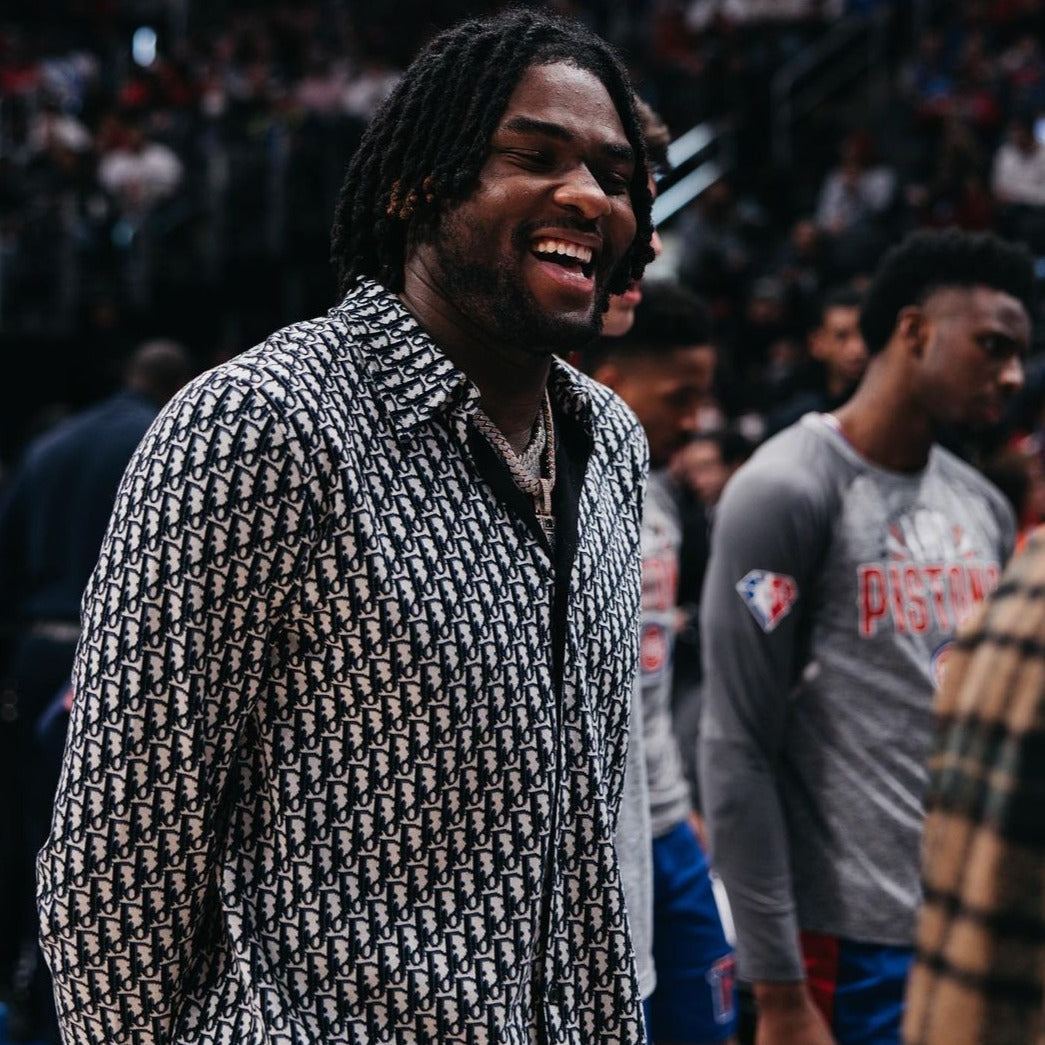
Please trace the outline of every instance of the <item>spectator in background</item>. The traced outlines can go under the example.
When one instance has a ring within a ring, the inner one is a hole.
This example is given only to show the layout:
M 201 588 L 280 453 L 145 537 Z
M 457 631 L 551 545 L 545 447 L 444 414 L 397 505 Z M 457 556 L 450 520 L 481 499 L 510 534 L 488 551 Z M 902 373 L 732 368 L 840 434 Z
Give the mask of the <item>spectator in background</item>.
M 168 268 L 176 269 L 180 260 L 173 242 L 166 242 L 166 253 L 160 249 L 160 235 L 165 226 L 164 222 L 156 220 L 168 203 L 173 204 L 184 179 L 184 164 L 173 148 L 150 137 L 146 130 L 147 113 L 129 111 L 111 118 L 98 136 L 99 153 L 97 180 L 108 198 L 111 221 L 109 237 L 115 249 L 111 259 L 120 281 L 120 298 L 144 314 L 151 304 L 157 278 Z
M 318 45 L 313 45 L 308 54 L 302 76 L 293 86 L 292 95 L 295 102 L 305 114 L 330 118 L 342 111 L 344 94 L 348 78 L 348 74 L 344 63 L 337 61 Z
M 755 445 L 741 433 L 727 428 L 697 432 L 672 458 L 669 469 L 679 492 L 679 507 L 683 532 L 679 568 L 679 621 L 676 642 L 672 702 L 675 729 L 694 808 L 699 814 L 701 809 L 696 754 L 703 674 L 700 646 L 700 603 L 715 513 L 726 483 L 754 451 Z
M 341 95 L 341 105 L 344 112 L 367 122 L 372 118 L 379 105 L 389 96 L 402 75 L 402 71 L 377 54 L 369 54 L 360 56 L 359 67 L 348 80 Z
M 841 142 L 838 164 L 826 173 L 820 187 L 816 207 L 816 221 L 826 240 L 834 280 L 848 278 L 871 269 L 888 240 L 889 232 L 887 223 L 897 198 L 897 178 L 892 167 L 878 160 L 874 141 L 865 130 L 856 130 L 846 135 Z
M 914 51 L 901 66 L 899 89 L 918 125 L 923 129 L 931 129 L 951 112 L 953 95 L 955 88 L 953 63 L 942 32 L 939 28 L 930 25 L 925 27 L 914 42 Z
M 1024 436 L 1015 438 L 992 454 L 983 462 L 982 469 L 986 477 L 996 485 L 1010 501 L 1017 520 L 1016 552 L 1021 550 L 1031 533 L 1045 522 L 1045 466 L 1032 438 Z
M 61 111 L 55 98 L 45 97 L 40 108 L 29 121 L 22 166 L 5 168 L 14 178 L 6 179 L 4 165 L 0 165 L 0 302 L 5 321 L 14 310 L 43 329 L 57 321 L 72 322 L 78 293 L 82 286 L 75 263 L 77 249 L 89 233 L 83 210 L 95 183 L 91 133 L 81 122 Z
M 754 280 L 742 298 L 743 306 L 738 322 L 726 331 L 728 349 L 723 354 L 722 393 L 730 416 L 747 415 L 753 437 L 759 442 L 763 437 L 766 416 L 788 387 L 803 354 L 801 321 L 793 310 L 794 301 L 781 279 L 772 274 L 765 274 Z
M 28 152 L 32 156 L 42 152 L 67 151 L 77 155 L 89 152 L 93 145 L 92 134 L 82 121 L 69 113 L 63 112 L 57 99 L 46 95 L 30 121 L 26 141 Z
M 1045 535 L 1039 531 L 1010 563 L 996 592 L 960 633 L 935 699 L 933 739 L 921 864 L 924 897 L 918 918 L 916 956 L 907 987 L 903 1037 L 904 1045 L 1038 1045 L 1045 1035 L 1045 925 L 1042 901 L 1045 891 L 1045 687 L 1041 684 L 1045 667 Z
M 1000 96 L 1002 85 L 996 58 L 991 48 L 990 35 L 985 26 L 979 23 L 984 13 L 984 5 L 978 0 L 967 0 L 961 5 L 964 9 L 956 22 L 965 23 L 959 31 L 960 40 L 956 42 L 955 87 L 949 111 L 970 124 L 986 140 L 994 136 L 1002 124 L 1004 115 Z
M 1002 421 L 1007 399 L 1023 382 L 1022 360 L 1029 349 L 1034 273 L 1027 251 L 990 235 L 920 230 L 886 254 L 865 295 L 859 324 L 871 358 L 855 394 L 832 414 L 810 414 L 764 443 L 730 480 L 717 511 L 701 611 L 705 687 L 700 730 L 699 772 L 713 862 L 725 882 L 736 926 L 741 978 L 752 984 L 758 1008 L 758 1045 L 842 1045 L 897 1041 L 919 892 L 918 860 L 932 693 L 958 624 L 993 587 L 1015 544 L 1015 520 L 1009 502 L 977 471 L 938 442 L 951 425 L 991 426 Z
M 997 61 L 1005 80 L 1005 85 L 1010 111 L 1027 111 L 1045 113 L 1045 53 L 1040 35 L 1040 20 L 1038 32 L 1027 32 L 1019 34 L 998 56 Z
M 817 224 L 827 235 L 836 237 L 877 219 L 887 211 L 894 201 L 896 186 L 895 172 L 877 160 L 874 143 L 866 131 L 852 131 L 841 141 L 839 163 L 826 174 L 819 193 L 816 211 Z
M 697 431 L 674 455 L 669 467 L 670 474 L 683 488 L 693 494 L 699 507 L 704 527 L 709 533 L 713 523 L 715 510 L 727 482 L 739 467 L 748 459 L 755 448 L 741 433 L 728 429 Z
M 755 258 L 755 251 L 749 239 L 747 225 L 739 208 L 734 188 L 729 181 L 720 178 L 680 214 L 676 227 L 679 244 L 679 279 L 708 302 L 716 323 L 733 313 L 750 276 Z
M 67 683 L 80 630 L 80 600 L 98 555 L 123 471 L 160 407 L 192 376 L 192 357 L 180 343 L 153 339 L 140 345 L 128 359 L 122 387 L 111 396 L 56 424 L 30 442 L 0 494 L 0 667 L 7 691 L 8 712 L 0 726 L 6 737 L 1 763 L 9 779 L 2 811 L 14 846 L 1 848 L 0 899 L 4 906 L 5 938 L 20 941 L 20 970 L 4 969 L 14 1004 L 13 1019 L 26 1040 L 46 1032 L 57 1043 L 47 971 L 39 955 L 33 881 L 35 856 L 45 838 L 59 766 L 40 749 L 37 728 Z
M 998 228 L 1007 235 L 1024 242 L 1038 255 L 1045 254 L 1045 143 L 1037 139 L 1035 132 L 1036 120 L 1033 114 L 1026 112 L 1014 115 L 1009 122 L 1006 136 L 994 153 L 991 171 L 991 189 L 998 202 Z
M 947 227 L 953 225 L 972 231 L 988 231 L 994 226 L 995 202 L 988 184 L 985 152 L 977 135 L 965 120 L 952 113 L 942 118 L 931 153 L 931 170 L 925 182 L 913 181 L 904 188 L 905 200 L 919 224 L 930 227 Z
M 146 115 L 134 112 L 113 116 L 99 137 L 100 154 L 97 172 L 99 184 L 109 195 L 124 216 L 142 219 L 155 204 L 172 196 L 183 182 L 184 165 L 172 148 L 148 137 L 144 123 Z
M 824 236 L 811 215 L 801 215 L 792 222 L 786 237 L 776 247 L 771 268 L 783 282 L 794 314 L 803 327 L 807 327 L 817 320 L 819 305 L 825 283 L 829 276 L 827 268 L 828 259 Z
M 800 386 L 790 397 L 773 408 L 767 416 L 767 436 L 772 435 L 791 424 L 809 411 L 832 411 L 848 399 L 864 373 L 868 360 L 867 349 L 859 328 L 859 318 L 862 292 L 847 286 L 831 290 L 822 299 L 818 323 L 808 336 L 808 350 L 811 367 L 795 380 Z

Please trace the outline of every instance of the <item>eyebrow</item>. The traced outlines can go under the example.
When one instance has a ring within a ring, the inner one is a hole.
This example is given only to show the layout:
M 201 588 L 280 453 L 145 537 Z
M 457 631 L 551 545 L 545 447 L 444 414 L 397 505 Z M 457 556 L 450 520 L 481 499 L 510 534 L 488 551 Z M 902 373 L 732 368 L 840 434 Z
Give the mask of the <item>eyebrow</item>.
M 575 136 L 562 125 L 522 115 L 517 115 L 505 121 L 501 128 L 503 131 L 537 134 L 565 142 L 573 142 Z M 634 151 L 631 146 L 614 142 L 604 142 L 599 146 L 603 152 L 612 157 L 627 162 L 634 161 Z

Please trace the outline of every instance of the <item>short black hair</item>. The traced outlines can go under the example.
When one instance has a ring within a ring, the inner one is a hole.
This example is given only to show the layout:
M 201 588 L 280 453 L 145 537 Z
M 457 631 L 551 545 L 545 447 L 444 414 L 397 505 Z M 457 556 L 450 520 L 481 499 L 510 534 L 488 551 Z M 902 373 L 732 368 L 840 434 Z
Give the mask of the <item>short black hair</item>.
M 741 464 L 750 459 L 757 445 L 735 428 L 717 428 L 706 431 L 699 432 L 690 437 L 689 443 L 696 443 L 703 442 L 710 443 L 717 447 L 723 464 L 728 467 Z
M 518 82 L 529 67 L 563 61 L 595 75 L 608 90 L 636 159 L 629 193 L 637 224 L 636 237 L 613 278 L 610 293 L 619 293 L 640 276 L 653 256 L 651 204 L 644 139 L 636 109 L 633 85 L 616 50 L 579 21 L 526 8 L 513 7 L 494 15 L 469 19 L 439 33 L 421 49 L 372 118 L 348 167 L 337 203 L 332 233 L 332 254 L 342 294 L 364 277 L 374 278 L 393 291 L 402 290 L 406 250 L 412 239 L 431 233 L 445 209 L 467 198 L 475 189 L 497 125 Z
M 865 296 L 864 292 L 848 283 L 827 288 L 820 296 L 818 309 L 816 314 L 818 323 L 822 323 L 828 311 L 834 308 L 860 308 L 864 302 Z
M 1008 293 L 1020 301 L 1032 316 L 1034 312 L 1035 278 L 1033 257 L 1023 245 L 1005 240 L 993 233 L 975 233 L 953 228 L 916 230 L 884 255 L 866 292 L 860 318 L 860 330 L 870 354 L 878 353 L 889 342 L 902 308 L 924 303 L 931 294 L 944 288 L 969 288 L 981 286 Z
M 625 334 L 615 337 L 600 337 L 588 345 L 581 353 L 581 368 L 590 373 L 608 359 L 670 354 L 679 348 L 711 344 L 712 330 L 710 311 L 702 298 L 690 289 L 673 279 L 661 279 L 643 281 L 641 289 L 642 299 L 635 309 L 633 325 Z

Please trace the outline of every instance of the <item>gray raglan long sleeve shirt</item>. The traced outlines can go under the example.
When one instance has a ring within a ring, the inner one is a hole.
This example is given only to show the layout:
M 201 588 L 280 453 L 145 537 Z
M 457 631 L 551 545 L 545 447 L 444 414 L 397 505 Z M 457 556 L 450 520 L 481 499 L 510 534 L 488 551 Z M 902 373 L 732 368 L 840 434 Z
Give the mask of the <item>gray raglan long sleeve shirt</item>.
M 725 883 L 738 933 L 739 974 L 749 980 L 785 981 L 803 979 L 798 931 L 819 931 L 869 943 L 910 944 L 919 892 L 919 849 L 933 693 L 957 624 L 993 587 L 1014 543 L 1014 519 L 1004 497 L 970 466 L 938 446 L 920 473 L 898 474 L 876 467 L 856 453 L 822 414 L 811 414 L 767 442 L 731 480 L 717 513 L 702 607 L 703 653 L 707 676 L 698 759 L 713 860 Z

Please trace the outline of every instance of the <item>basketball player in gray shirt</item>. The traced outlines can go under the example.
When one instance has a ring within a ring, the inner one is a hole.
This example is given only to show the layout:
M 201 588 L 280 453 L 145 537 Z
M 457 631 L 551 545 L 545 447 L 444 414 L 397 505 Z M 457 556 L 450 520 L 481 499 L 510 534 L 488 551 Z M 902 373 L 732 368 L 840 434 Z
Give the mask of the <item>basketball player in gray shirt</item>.
M 1001 421 L 1007 398 L 1023 384 L 1022 357 L 1029 351 L 1034 275 L 1027 253 L 992 236 L 950 231 L 917 231 L 883 258 L 864 301 L 860 328 L 873 358 L 854 396 L 832 414 L 809 414 L 765 443 L 728 484 L 717 514 L 701 613 L 706 683 L 698 764 L 714 863 L 724 880 L 737 932 L 738 975 L 751 984 L 758 1010 L 757 1045 L 886 1045 L 897 1041 L 919 891 L 919 851 L 933 693 L 957 627 L 996 584 L 1014 543 L 1014 513 L 996 488 L 937 440 L 953 426 L 984 426 Z

